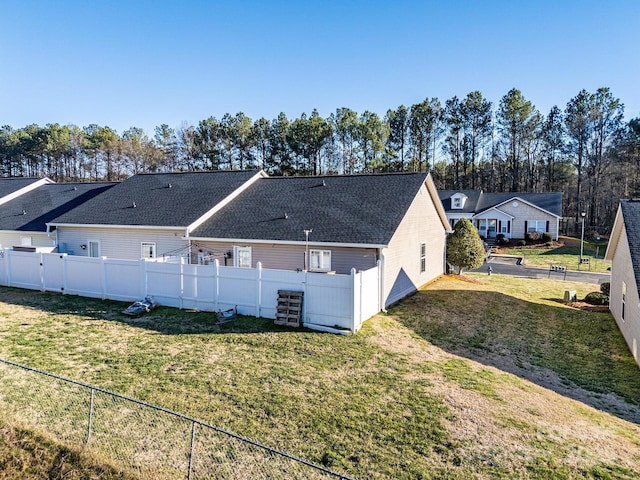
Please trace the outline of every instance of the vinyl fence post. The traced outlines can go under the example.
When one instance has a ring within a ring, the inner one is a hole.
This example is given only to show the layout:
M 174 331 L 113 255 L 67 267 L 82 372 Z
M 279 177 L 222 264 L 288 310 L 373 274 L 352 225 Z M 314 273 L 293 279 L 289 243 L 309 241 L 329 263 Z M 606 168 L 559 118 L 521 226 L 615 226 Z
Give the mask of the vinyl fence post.
M 192 422 L 192 429 L 190 445 L 190 449 L 188 467 L 188 471 L 187 480 L 191 480 L 193 462 L 194 452 L 195 437 L 196 427 L 196 421 Z
M 355 333 L 356 318 L 359 318 L 360 314 L 356 311 L 361 307 L 361 298 L 357 298 L 360 296 L 361 292 L 356 283 L 357 279 L 356 269 L 352 268 L 350 272 L 351 307 L 350 316 L 350 320 L 351 326 L 350 330 Z
M 88 422 L 87 435 L 85 443 L 85 446 L 88 445 L 91 436 L 92 430 L 92 420 L 93 414 L 94 398 L 94 394 L 95 390 L 91 387 L 90 396 L 90 400 L 89 415 Z
M 219 262 L 216 258 L 213 263 L 214 275 L 214 311 L 218 312 L 219 308 Z
M 259 319 L 261 316 L 262 290 L 262 263 L 257 261 L 256 268 L 256 272 L 257 276 L 256 280 L 257 284 L 256 307 L 256 315 Z
M 43 292 L 45 291 L 45 286 L 44 265 L 44 260 L 43 258 L 44 254 L 40 253 L 39 265 L 40 267 L 40 291 Z

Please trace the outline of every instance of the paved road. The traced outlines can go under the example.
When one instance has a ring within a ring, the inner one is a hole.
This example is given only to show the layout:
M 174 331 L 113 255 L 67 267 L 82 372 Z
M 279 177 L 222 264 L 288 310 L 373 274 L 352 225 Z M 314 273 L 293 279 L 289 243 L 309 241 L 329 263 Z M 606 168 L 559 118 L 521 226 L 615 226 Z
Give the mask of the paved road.
M 549 270 L 541 268 L 527 267 L 520 265 L 517 258 L 511 257 L 491 256 L 483 266 L 473 271 L 486 274 L 490 265 L 492 269 L 492 274 L 501 274 L 533 278 L 552 278 L 558 280 L 576 281 L 588 283 L 599 284 L 610 281 L 610 273 L 598 273 L 586 271 L 566 271 L 566 279 L 564 273 L 556 272 L 549 274 Z

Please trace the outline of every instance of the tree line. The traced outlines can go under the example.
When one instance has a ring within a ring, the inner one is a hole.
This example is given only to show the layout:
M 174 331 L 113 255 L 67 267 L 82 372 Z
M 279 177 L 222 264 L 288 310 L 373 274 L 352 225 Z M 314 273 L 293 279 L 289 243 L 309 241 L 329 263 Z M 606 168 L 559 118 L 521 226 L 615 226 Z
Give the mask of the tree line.
M 429 171 L 440 189 L 482 189 L 487 192 L 563 192 L 565 215 L 579 218 L 582 211 L 587 214 L 587 222 L 594 230 L 607 231 L 611 227 L 619 198 L 638 195 L 640 191 L 640 117 L 624 122 L 624 105 L 606 87 L 592 93 L 584 90 L 568 101 L 564 109 L 555 106 L 546 114 L 542 113 L 514 87 L 495 106 L 477 90 L 462 98 L 454 97 L 443 102 L 436 98 L 427 98 L 421 103 L 389 109 L 383 117 L 369 110 L 360 114 L 349 108 L 339 108 L 325 119 L 316 110 L 291 120 L 283 112 L 272 120 L 261 118 L 254 121 L 242 112 L 204 119 L 196 125 L 186 124 L 173 128 L 165 124 L 156 127 L 153 137 L 135 126 L 119 134 L 112 128 L 94 124 L 84 127 L 54 124 L 0 127 L 0 175 L 7 177 L 22 176 L 48 176 L 57 181 L 117 181 L 138 173 L 176 171 L 219 170 L 262 168 L 271 175 L 351 174 L 384 172 Z

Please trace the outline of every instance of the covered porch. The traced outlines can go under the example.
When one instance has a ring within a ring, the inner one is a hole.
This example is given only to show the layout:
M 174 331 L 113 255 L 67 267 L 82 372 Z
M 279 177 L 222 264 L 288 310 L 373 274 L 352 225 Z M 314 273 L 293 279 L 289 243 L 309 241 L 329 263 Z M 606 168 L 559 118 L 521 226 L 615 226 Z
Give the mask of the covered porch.
M 496 238 L 497 234 L 502 234 L 507 238 L 511 238 L 513 221 L 514 217 L 505 212 L 496 208 L 492 208 L 474 216 L 472 221 L 479 233 L 479 235 L 485 238 Z

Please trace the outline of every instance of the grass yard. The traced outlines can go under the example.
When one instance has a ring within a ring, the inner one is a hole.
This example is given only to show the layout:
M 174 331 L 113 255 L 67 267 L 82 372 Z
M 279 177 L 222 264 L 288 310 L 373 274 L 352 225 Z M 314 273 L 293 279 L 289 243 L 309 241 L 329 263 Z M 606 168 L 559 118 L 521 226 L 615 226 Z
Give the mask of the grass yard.
M 565 289 L 576 289 L 579 297 L 594 289 L 593 285 L 557 281 L 468 274 L 466 280 L 446 276 L 367 323 L 357 335 L 349 337 L 275 327 L 271 320 L 244 318 L 216 327 L 211 314 L 160 308 L 137 320 L 120 315 L 123 303 L 0 288 L 0 357 L 92 384 L 175 410 L 358 478 L 384 479 L 449 478 L 636 478 L 640 477 L 640 373 L 610 315 L 572 309 L 558 302 Z
M 589 265 L 579 265 L 580 251 L 580 239 L 569 237 L 560 237 L 558 244 L 550 247 L 542 245 L 531 247 L 499 247 L 494 251 L 497 253 L 520 256 L 524 257 L 523 263 L 527 266 L 544 268 L 548 269 L 550 265 L 561 265 L 565 266 L 570 270 L 584 270 L 589 271 Z M 609 271 L 610 263 L 603 260 L 607 245 L 606 243 L 597 243 L 585 240 L 583 248 L 583 256 L 589 258 L 590 262 L 590 271 L 604 273 Z

